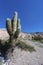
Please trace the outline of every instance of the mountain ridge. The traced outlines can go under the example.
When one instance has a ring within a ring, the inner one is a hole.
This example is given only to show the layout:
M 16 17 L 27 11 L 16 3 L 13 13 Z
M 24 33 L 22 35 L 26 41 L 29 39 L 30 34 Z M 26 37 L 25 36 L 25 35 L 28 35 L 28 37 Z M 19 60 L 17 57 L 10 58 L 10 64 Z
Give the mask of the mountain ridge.
M 39 36 L 43 37 L 43 32 L 33 32 L 29 33 L 25 32 L 20 32 L 19 38 L 20 37 L 25 38 L 29 38 L 27 37 L 32 38 L 30 37 L 41 35 Z M 0 28 L 0 39 L 9 38 L 9 34 L 7 32 L 6 28 Z

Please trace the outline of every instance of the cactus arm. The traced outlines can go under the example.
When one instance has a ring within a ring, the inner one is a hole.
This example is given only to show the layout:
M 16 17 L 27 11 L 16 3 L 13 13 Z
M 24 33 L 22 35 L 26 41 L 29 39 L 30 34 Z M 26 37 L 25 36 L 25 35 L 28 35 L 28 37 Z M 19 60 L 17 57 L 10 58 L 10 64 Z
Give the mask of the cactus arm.
M 21 28 L 20 23 L 20 19 L 18 19 L 17 22 L 17 30 L 21 31 L 20 30 Z
M 10 35 L 12 35 L 12 29 L 11 20 L 8 18 L 7 17 L 6 23 L 6 27 L 9 34 Z
M 19 37 L 20 29 L 20 19 L 18 19 L 17 22 L 17 29 L 15 33 L 15 36 L 13 37 L 18 38 Z
M 15 12 L 14 15 L 12 25 L 13 23 L 12 28 L 13 26 L 12 30 L 13 28 L 13 34 L 16 32 L 17 28 L 17 17 L 18 15 L 17 14 L 19 13 Z

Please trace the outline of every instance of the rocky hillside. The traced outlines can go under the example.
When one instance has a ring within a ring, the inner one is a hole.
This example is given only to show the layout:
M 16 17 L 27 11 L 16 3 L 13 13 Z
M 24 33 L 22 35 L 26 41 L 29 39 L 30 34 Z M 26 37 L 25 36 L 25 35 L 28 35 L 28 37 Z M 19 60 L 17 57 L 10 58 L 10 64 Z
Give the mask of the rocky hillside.
M 37 35 L 35 36 L 41 35 L 39 36 L 43 37 L 43 33 L 42 32 L 28 33 L 23 33 L 21 32 L 19 36 L 22 37 L 22 41 L 23 41 L 30 45 L 34 47 L 36 51 L 35 52 L 31 52 L 22 50 L 21 49 L 17 47 L 14 49 L 13 56 L 10 58 L 5 62 L 4 61 L 2 58 L 4 57 L 0 57 L 0 61 L 3 60 L 3 61 L 2 65 L 43 65 L 43 44 L 42 44 L 38 42 L 34 42 L 30 40 L 27 39 L 30 38 L 31 40 L 32 36 Z M 5 39 L 9 38 L 9 36 L 6 30 L 7 29 L 0 29 L 0 39 Z M 24 38 L 25 38 L 25 39 L 24 40 Z
M 27 40 L 27 38 L 31 39 L 32 37 L 40 35 L 42 38 L 43 36 L 43 32 L 39 32 L 29 33 L 21 32 L 19 36 L 19 37 L 26 38 Z M 9 38 L 9 34 L 8 34 L 6 29 L 5 28 L 1 28 L 0 31 L 0 39 Z
M 7 29 L 1 28 L 0 31 L 0 39 L 9 38 L 9 36 L 6 30 Z

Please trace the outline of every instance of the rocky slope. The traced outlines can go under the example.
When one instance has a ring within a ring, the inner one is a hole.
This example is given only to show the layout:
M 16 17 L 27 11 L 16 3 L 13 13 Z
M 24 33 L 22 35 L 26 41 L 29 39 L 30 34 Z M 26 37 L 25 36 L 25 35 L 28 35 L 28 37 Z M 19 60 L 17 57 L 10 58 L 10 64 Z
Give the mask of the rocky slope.
M 39 47 L 41 46 L 37 44 L 39 43 L 35 42 L 35 43 L 31 41 L 27 40 L 23 40 L 26 42 L 31 45 L 35 47 L 36 51 L 36 52 L 29 53 L 31 52 L 27 51 L 24 51 L 23 49 L 23 51 L 20 49 L 16 47 L 13 53 L 13 57 L 10 58 L 3 64 L 8 65 L 39 65 L 43 64 L 43 47 Z
M 37 42 L 33 42 L 27 39 L 22 39 L 22 41 L 25 41 L 28 44 L 35 47 L 36 50 L 36 52 L 31 52 L 31 53 L 29 51 L 24 51 L 24 50 L 23 51 L 21 49 L 17 47 L 15 49 L 13 53 L 13 57 L 9 58 L 5 63 L 3 63 L 3 65 L 40 65 L 43 64 L 43 44 Z M 0 39 L 9 38 L 9 36 L 5 29 L 0 29 Z M 30 34 L 30 37 L 32 37 L 32 36 L 37 34 L 38 35 L 38 33 L 34 33 L 34 34 L 32 33 L 27 34 L 27 33 L 22 33 L 21 31 L 20 36 L 22 36 L 22 38 L 28 38 Z M 42 35 L 42 33 L 39 34 Z M 2 58 L 1 56 L 0 58 Z M 0 59 L 1 60 L 1 59 Z M 4 61 L 3 61 L 4 62 Z
M 39 32 L 29 33 L 21 32 L 19 36 L 23 38 L 25 38 L 29 39 L 27 38 L 31 39 L 33 37 L 31 36 L 37 35 L 35 36 L 41 35 L 39 36 L 43 37 L 43 32 Z M 5 28 L 1 28 L 0 31 L 0 39 L 9 38 L 9 36 L 6 29 Z

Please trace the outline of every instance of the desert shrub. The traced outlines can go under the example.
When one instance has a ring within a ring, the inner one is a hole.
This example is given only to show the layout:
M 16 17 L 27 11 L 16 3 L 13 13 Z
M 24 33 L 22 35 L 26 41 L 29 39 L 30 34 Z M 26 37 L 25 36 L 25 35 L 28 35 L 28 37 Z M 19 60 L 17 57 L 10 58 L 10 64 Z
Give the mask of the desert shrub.
M 42 40 L 43 38 L 42 37 L 38 35 L 39 36 L 34 36 L 34 40 Z
M 43 65 L 42 63 L 41 65 Z
M 32 37 L 32 40 L 38 41 L 42 43 L 43 43 L 43 38 L 39 35 L 37 36 Z
M 2 65 L 2 62 L 0 62 L 0 65 Z
M 18 48 L 21 48 L 23 50 L 33 52 L 31 51 L 36 51 L 34 47 L 30 45 L 25 43 L 25 42 L 19 40 L 18 45 L 17 43 Z
M 43 45 L 43 40 L 41 40 L 40 41 Z

